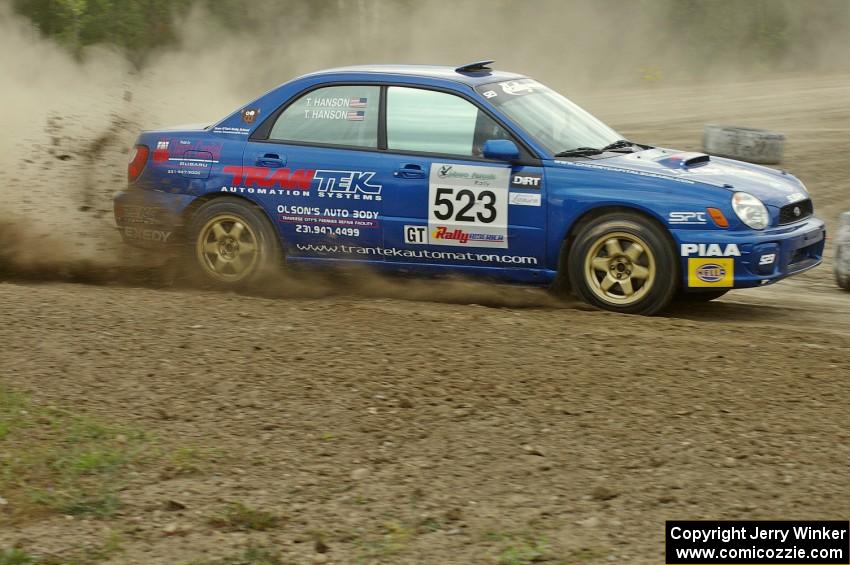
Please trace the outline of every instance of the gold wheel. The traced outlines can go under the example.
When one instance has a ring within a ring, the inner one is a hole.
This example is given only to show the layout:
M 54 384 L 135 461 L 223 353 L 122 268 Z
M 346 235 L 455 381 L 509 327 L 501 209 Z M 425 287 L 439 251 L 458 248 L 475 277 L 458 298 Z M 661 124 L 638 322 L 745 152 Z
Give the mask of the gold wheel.
M 217 215 L 209 220 L 200 231 L 196 244 L 196 254 L 202 267 L 209 276 L 224 282 L 238 282 L 252 273 L 259 259 L 259 247 L 255 232 L 245 220 L 233 215 Z
M 584 274 L 588 288 L 598 298 L 606 302 L 619 305 L 630 305 L 640 301 L 652 289 L 656 276 L 656 260 L 648 244 L 638 236 L 625 232 L 616 232 L 602 235 L 592 246 L 585 259 Z

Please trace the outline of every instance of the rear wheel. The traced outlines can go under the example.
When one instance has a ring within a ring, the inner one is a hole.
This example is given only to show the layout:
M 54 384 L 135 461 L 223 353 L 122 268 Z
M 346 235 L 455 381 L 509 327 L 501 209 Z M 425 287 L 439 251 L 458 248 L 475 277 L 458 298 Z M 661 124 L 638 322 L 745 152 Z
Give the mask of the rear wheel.
M 580 229 L 568 255 L 567 268 L 571 285 L 580 298 L 595 306 L 616 312 L 651 315 L 666 307 L 672 299 L 676 289 L 678 278 L 678 264 L 670 242 L 663 230 L 648 219 L 634 213 L 611 213 L 592 220 Z
M 203 281 L 224 288 L 243 288 L 264 281 L 278 272 L 281 261 L 280 247 L 276 233 L 263 213 L 251 205 L 234 198 L 222 197 L 213 200 L 201 207 L 189 221 L 187 253 Z

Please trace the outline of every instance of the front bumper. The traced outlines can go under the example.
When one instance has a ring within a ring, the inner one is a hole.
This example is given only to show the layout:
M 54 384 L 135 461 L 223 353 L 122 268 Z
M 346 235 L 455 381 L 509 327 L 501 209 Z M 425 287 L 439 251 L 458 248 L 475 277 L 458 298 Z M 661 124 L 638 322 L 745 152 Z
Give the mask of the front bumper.
M 116 225 L 124 241 L 129 244 L 140 247 L 161 249 L 179 244 L 182 240 L 183 218 L 183 211 L 195 197 L 187 195 L 166 193 L 152 190 L 130 189 L 117 194 L 113 202 Z
M 802 222 L 761 231 L 689 230 L 670 230 L 682 253 L 681 262 L 683 288 L 688 291 L 698 291 L 722 288 L 747 288 L 766 285 L 813 268 L 822 262 L 826 232 L 824 222 L 813 216 Z M 712 244 L 711 250 L 721 250 L 722 255 L 713 254 L 707 255 L 684 253 L 685 244 L 704 244 L 703 249 Z M 735 246 L 740 255 L 735 255 L 729 245 Z

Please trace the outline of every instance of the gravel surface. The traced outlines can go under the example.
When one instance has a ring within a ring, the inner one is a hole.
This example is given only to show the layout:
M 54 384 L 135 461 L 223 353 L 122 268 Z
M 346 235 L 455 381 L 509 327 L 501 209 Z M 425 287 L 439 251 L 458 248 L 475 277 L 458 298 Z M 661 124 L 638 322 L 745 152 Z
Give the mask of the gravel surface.
M 259 297 L 123 284 L 75 284 L 12 272 L 0 286 L 0 384 L 28 396 L 35 407 L 55 406 L 144 430 L 161 446 L 199 445 L 216 453 L 186 477 L 142 463 L 129 469 L 116 514 L 102 519 L 51 515 L 23 521 L 8 519 L 12 500 L 0 506 L 0 549 L 15 545 L 37 555 L 57 555 L 119 534 L 121 547 L 104 559 L 113 563 L 205 563 L 259 547 L 280 553 L 282 563 L 579 563 L 662 563 L 665 519 L 847 519 L 850 428 L 847 421 L 850 338 L 850 294 L 836 289 L 827 265 L 797 279 L 764 289 L 733 292 L 717 303 L 676 309 L 665 317 L 643 318 L 593 311 L 582 305 L 556 302 L 540 290 L 443 282 L 388 282 L 349 289 L 305 285 L 283 297 Z M 792 77 L 696 92 L 683 88 L 641 90 L 579 101 L 633 139 L 690 149 L 698 147 L 703 122 L 717 121 L 775 129 L 788 134 L 787 165 L 808 184 L 820 213 L 831 222 L 850 202 L 844 186 L 850 167 L 840 154 L 826 151 L 850 128 L 850 79 Z M 271 528 L 228 528 L 211 519 L 234 503 L 276 516 Z

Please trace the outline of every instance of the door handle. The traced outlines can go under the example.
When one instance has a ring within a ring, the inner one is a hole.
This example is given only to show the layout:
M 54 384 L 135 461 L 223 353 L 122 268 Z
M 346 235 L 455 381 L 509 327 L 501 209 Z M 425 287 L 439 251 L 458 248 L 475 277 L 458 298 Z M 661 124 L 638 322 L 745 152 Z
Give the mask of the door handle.
M 257 159 L 256 164 L 261 167 L 278 168 L 283 167 L 285 163 L 285 159 L 283 159 L 277 154 L 268 153 Z
M 395 177 L 411 179 L 426 178 L 427 174 L 422 165 L 414 163 L 407 163 L 400 166 L 393 174 Z

